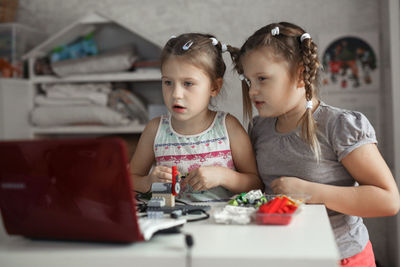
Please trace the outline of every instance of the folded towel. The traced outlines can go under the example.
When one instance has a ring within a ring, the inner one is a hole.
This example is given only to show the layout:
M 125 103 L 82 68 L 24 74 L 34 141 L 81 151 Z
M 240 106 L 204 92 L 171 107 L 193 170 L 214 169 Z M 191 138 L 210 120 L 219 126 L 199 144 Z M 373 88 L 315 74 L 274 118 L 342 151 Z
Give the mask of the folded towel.
M 61 92 L 66 94 L 78 92 L 85 93 L 95 92 L 110 93 L 112 89 L 112 87 L 111 83 L 105 82 L 101 82 L 103 83 L 69 83 L 47 84 L 42 84 L 41 88 L 46 92 L 54 91 Z
M 80 98 L 73 99 L 66 97 L 68 98 L 53 98 L 47 97 L 43 95 L 38 95 L 34 98 L 34 102 L 36 105 L 43 106 L 68 106 L 87 105 L 96 104 L 95 102 L 89 99 L 85 98 L 80 99 Z
M 65 84 L 46 84 L 42 85 L 42 88 L 45 92 L 47 97 L 53 99 L 58 99 L 67 100 L 69 99 L 73 101 L 78 100 L 85 100 L 91 103 L 101 105 L 107 105 L 108 100 L 108 96 L 111 91 L 112 86 L 111 83 L 95 83 L 73 84 L 67 83 Z M 54 102 L 51 103 L 54 104 Z
M 64 76 L 80 74 L 104 73 L 108 73 L 126 71 L 130 69 L 137 58 L 134 46 L 129 46 L 120 48 L 94 56 L 85 57 L 85 58 L 67 60 L 55 62 L 52 63 L 52 68 L 55 73 L 60 76 Z
M 40 106 L 33 109 L 31 113 L 31 121 L 34 125 L 41 126 L 58 126 L 82 124 L 90 124 L 113 125 L 126 125 L 131 121 L 121 114 L 107 107 L 93 105 L 91 106 L 66 106 L 52 107 Z
M 108 95 L 103 93 L 94 92 L 86 93 L 74 93 L 66 94 L 59 92 L 47 92 L 47 97 L 55 99 L 67 99 L 74 100 L 85 99 L 95 104 L 106 106 L 108 101 Z

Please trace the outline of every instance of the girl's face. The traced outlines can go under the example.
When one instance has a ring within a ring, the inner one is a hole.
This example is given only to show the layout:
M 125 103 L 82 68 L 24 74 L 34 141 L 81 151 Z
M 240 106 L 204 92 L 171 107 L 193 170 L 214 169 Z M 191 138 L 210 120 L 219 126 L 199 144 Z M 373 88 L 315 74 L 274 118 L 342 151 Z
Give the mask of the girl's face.
M 162 66 L 162 89 L 164 102 L 173 117 L 178 120 L 182 121 L 191 119 L 201 114 L 205 114 L 208 110 L 208 105 L 211 97 L 217 95 L 219 90 L 217 87 L 213 86 L 211 81 L 207 74 L 201 69 L 183 60 L 176 57 L 170 57 Z
M 265 117 L 277 117 L 289 113 L 305 103 L 305 92 L 303 82 L 298 82 L 298 78 L 292 80 L 289 70 L 289 65 L 286 61 L 277 59 L 266 46 L 249 51 L 245 54 L 241 61 L 243 68 L 245 78 L 249 85 L 249 95 L 253 103 L 257 109 L 260 116 Z

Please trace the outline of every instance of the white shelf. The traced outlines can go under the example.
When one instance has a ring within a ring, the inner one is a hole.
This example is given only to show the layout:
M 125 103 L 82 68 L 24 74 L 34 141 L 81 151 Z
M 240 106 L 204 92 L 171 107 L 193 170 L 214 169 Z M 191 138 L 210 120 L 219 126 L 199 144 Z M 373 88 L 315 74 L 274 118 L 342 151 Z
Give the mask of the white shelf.
M 128 45 L 134 45 L 137 51 L 138 56 L 144 60 L 151 62 L 159 60 L 159 56 L 161 53 L 161 47 L 112 19 L 97 13 L 91 13 L 77 20 L 58 32 L 51 36 L 24 56 L 24 59 L 28 59 L 30 77 L 28 85 L 30 90 L 29 103 L 25 117 L 29 118 L 29 111 L 34 108 L 33 104 L 33 100 L 38 91 L 38 86 L 43 84 L 60 83 L 70 83 L 125 82 L 129 83 L 129 89 L 135 89 L 132 91 L 141 91 L 142 87 L 144 92 L 140 92 L 140 96 L 155 103 L 159 102 L 161 82 L 161 72 L 159 68 L 153 67 L 148 67 L 138 68 L 133 71 L 123 71 L 114 73 L 80 74 L 61 77 L 54 75 L 35 75 L 35 63 L 37 59 L 47 57 L 54 48 L 64 44 L 68 44 L 80 37 L 92 32 L 96 31 L 98 46 L 99 51 L 105 51 Z M 143 132 L 145 125 L 140 125 L 136 122 L 129 125 L 121 126 L 100 126 L 92 125 L 39 127 L 30 125 L 27 131 L 34 139 L 35 136 L 78 135 L 136 134 Z
M 135 124 L 124 126 L 95 126 L 91 125 L 85 126 L 72 126 L 50 127 L 33 127 L 32 130 L 33 134 L 40 135 L 75 134 L 118 134 L 137 133 L 141 133 L 144 129 L 146 125 Z
M 144 81 L 161 81 L 161 73 L 159 69 L 155 68 L 147 68 L 145 69 L 139 69 L 133 72 L 108 73 L 102 74 L 95 74 L 75 75 L 66 77 L 46 76 L 35 76 L 30 80 L 34 83 L 57 83 L 80 82 L 101 82 L 124 81 L 138 81 L 136 82 Z

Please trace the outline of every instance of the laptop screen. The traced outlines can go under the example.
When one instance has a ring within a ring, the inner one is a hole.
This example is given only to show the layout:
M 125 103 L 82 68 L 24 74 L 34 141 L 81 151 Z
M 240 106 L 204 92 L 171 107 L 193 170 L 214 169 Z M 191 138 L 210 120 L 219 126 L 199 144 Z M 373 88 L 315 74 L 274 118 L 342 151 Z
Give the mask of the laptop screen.
M 0 142 L 0 206 L 4 225 L 8 233 L 22 235 L 33 238 L 48 239 L 61 239 L 118 242 L 129 242 L 138 241 L 143 239 L 138 227 L 133 187 L 129 175 L 129 165 L 127 151 L 124 141 L 117 138 L 99 138 L 97 139 L 56 139 Z

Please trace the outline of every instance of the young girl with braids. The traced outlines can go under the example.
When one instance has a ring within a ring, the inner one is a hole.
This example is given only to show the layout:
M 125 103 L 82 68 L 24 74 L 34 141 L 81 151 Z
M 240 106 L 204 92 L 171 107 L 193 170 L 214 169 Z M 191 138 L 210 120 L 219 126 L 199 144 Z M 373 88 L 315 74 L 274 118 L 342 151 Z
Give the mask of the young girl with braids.
M 260 114 L 250 122 L 249 133 L 256 155 L 259 174 L 265 185 L 266 192 L 281 194 L 306 194 L 311 196 L 307 203 L 323 203 L 328 209 L 328 213 L 342 260 L 340 264 L 348 266 L 375 266 L 374 256 L 368 233 L 361 217 L 394 216 L 399 210 L 400 203 L 398 189 L 391 173 L 376 145 L 377 142 L 374 129 L 365 116 L 358 112 L 345 110 L 333 107 L 319 100 L 317 96 L 316 78 L 320 67 L 317 54 L 317 48 L 310 35 L 298 26 L 284 22 L 271 24 L 261 28 L 248 38 L 241 48 L 231 52 L 233 60 L 242 80 L 244 111 L 252 120 L 252 102 Z
M 148 192 L 153 182 L 172 182 L 172 166 L 176 165 L 180 174 L 187 175 L 181 186 L 183 189 L 177 197 L 192 201 L 205 201 L 221 199 L 228 199 L 235 193 L 245 192 L 255 189 L 261 189 L 263 185 L 257 174 L 256 163 L 250 140 L 246 132 L 236 118 L 224 112 L 209 109 L 210 100 L 218 95 L 222 87 L 224 74 L 226 67 L 221 54 L 228 49 L 225 44 L 221 44 L 213 35 L 190 33 L 173 37 L 166 43 L 161 56 L 162 88 L 163 98 L 169 114 L 154 119 L 149 122 L 142 134 L 131 162 L 131 173 L 135 190 L 142 192 Z M 154 162 L 155 167 L 151 170 Z

